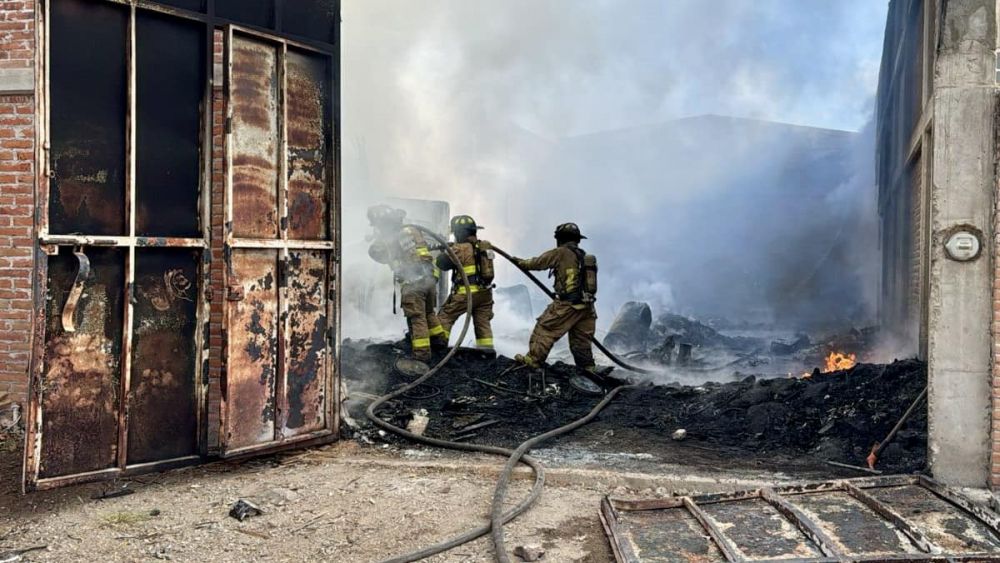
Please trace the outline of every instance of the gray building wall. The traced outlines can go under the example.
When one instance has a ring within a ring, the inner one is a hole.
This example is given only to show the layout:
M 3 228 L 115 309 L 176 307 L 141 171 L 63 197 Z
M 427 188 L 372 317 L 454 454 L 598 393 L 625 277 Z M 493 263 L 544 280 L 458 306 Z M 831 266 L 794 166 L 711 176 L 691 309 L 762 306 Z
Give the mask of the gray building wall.
M 929 458 L 933 475 L 953 485 L 984 486 L 990 481 L 993 323 L 993 228 L 996 181 L 995 133 L 997 16 L 997 0 L 893 0 L 890 10 L 879 92 L 878 180 L 882 226 L 883 271 L 880 316 L 883 326 L 929 362 Z M 944 246 L 950 235 L 960 229 L 979 233 L 986 250 L 975 261 L 961 262 L 948 258 Z

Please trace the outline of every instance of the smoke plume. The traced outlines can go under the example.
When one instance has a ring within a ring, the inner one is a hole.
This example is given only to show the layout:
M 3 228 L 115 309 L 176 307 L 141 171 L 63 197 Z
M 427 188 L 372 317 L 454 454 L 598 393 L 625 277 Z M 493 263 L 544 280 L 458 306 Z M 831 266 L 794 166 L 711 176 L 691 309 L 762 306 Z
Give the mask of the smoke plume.
M 358 296 L 345 309 L 346 335 L 401 334 L 402 319 L 372 318 L 372 310 L 392 312 L 389 294 L 367 295 L 362 289 L 389 272 L 367 261 L 365 206 L 391 196 L 449 201 L 453 213 L 470 213 L 486 226 L 483 236 L 516 255 L 535 255 L 551 247 L 553 226 L 575 220 L 589 237 L 585 247 L 598 256 L 601 268 L 600 314 L 606 327 L 622 302 L 638 299 L 649 301 L 657 313 L 667 311 L 794 327 L 863 324 L 872 320 L 877 266 L 871 120 L 886 5 L 872 1 L 613 0 L 345 0 L 343 8 L 344 214 L 345 290 Z M 498 281 L 502 286 L 524 282 L 512 268 L 498 262 Z

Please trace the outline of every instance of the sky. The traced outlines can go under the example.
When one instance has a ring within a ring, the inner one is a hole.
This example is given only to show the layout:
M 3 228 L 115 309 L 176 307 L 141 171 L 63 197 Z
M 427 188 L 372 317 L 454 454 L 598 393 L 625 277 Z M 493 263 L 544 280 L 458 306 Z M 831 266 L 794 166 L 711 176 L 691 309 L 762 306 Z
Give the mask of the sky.
M 454 213 L 471 213 L 491 228 L 486 233 L 517 253 L 530 254 L 546 249 L 555 223 L 572 220 L 599 236 L 627 222 L 650 221 L 665 200 L 689 199 L 704 186 L 690 182 L 675 188 L 645 180 L 614 187 L 623 197 L 608 197 L 606 186 L 553 184 L 551 148 L 579 136 L 647 127 L 690 116 L 717 114 L 870 134 L 887 5 L 884 0 L 346 0 L 342 5 L 343 56 L 342 85 L 346 259 L 363 261 L 364 207 L 387 196 L 448 200 Z M 857 183 L 856 196 L 868 193 L 868 170 L 857 170 L 843 181 Z M 662 294 L 670 279 L 644 280 Z M 607 165 L 598 158 L 588 164 L 597 171 Z M 772 157 L 777 149 L 760 147 Z M 849 213 L 864 206 L 859 199 Z M 581 176 L 576 162 L 572 177 Z

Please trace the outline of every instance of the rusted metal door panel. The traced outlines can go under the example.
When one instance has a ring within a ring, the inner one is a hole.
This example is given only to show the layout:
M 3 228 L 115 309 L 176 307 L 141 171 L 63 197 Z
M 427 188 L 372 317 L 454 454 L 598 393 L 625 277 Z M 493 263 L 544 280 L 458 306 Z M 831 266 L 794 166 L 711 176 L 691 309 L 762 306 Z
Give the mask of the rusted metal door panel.
M 285 371 L 286 377 L 282 411 L 282 434 L 286 437 L 295 436 L 324 429 L 326 421 L 327 377 L 330 359 L 327 342 L 327 316 L 328 274 L 326 253 L 315 251 L 290 251 L 287 269 L 288 329 Z
M 227 31 L 226 91 L 231 101 L 227 142 L 226 242 L 228 298 L 226 325 L 228 343 L 225 368 L 223 453 L 228 456 L 267 451 L 293 444 L 334 439 L 336 430 L 336 361 L 332 326 L 337 315 L 335 286 L 338 257 L 333 227 L 336 216 L 332 57 L 272 37 L 231 27 Z
M 42 428 L 40 478 L 50 478 L 91 472 L 114 467 L 117 461 L 120 402 L 119 387 L 121 380 L 123 297 L 125 257 L 122 251 L 115 249 L 90 249 L 91 275 L 83 282 L 83 290 L 75 307 L 69 303 L 75 323 L 75 332 L 67 332 L 63 326 L 63 316 L 77 276 L 78 262 L 73 253 L 65 251 L 49 258 L 46 341 L 43 374 L 41 378 Z
M 197 455 L 198 406 L 196 373 L 199 354 L 196 338 L 198 326 L 197 281 L 199 277 L 200 252 L 180 249 L 150 249 L 137 252 L 133 298 L 134 316 L 129 409 L 128 462 L 132 465 Z
M 271 442 L 275 439 L 275 387 L 278 368 L 278 273 L 277 252 L 272 250 L 241 250 L 232 253 L 232 268 L 227 299 L 228 313 L 228 341 L 226 378 L 224 392 L 226 412 L 226 443 L 229 450 L 238 450 Z
M 278 222 L 279 128 L 278 115 L 278 51 L 276 46 L 237 34 L 232 41 L 232 81 L 230 85 L 231 130 L 229 150 L 231 154 L 233 233 L 235 237 L 269 239 L 278 237 Z
M 331 166 L 328 142 L 332 125 L 330 117 L 330 70 L 329 58 L 289 49 L 287 53 L 287 110 L 288 206 L 288 235 L 290 239 L 319 240 L 328 238 L 328 189 Z
M 207 77 L 210 34 L 206 25 L 142 11 L 137 3 L 122 4 L 91 0 L 58 0 L 38 3 L 38 137 L 37 292 L 25 452 L 25 490 L 44 489 L 190 463 L 199 459 L 201 430 L 204 426 L 204 340 L 207 305 L 203 290 L 207 277 L 207 189 L 210 164 L 201 149 L 212 134 L 205 118 L 211 97 Z
M 51 192 L 49 212 L 49 226 L 52 233 L 86 233 L 94 235 L 123 235 L 128 232 L 125 212 L 126 188 L 127 44 L 129 9 L 113 4 L 83 0 L 60 0 L 51 4 L 50 28 L 51 94 Z M 85 27 L 78 23 L 83 20 L 89 22 Z
M 198 238 L 202 235 L 200 190 L 203 176 L 201 164 L 201 140 L 204 117 L 203 101 L 206 81 L 205 25 L 151 13 L 138 13 L 136 21 L 137 82 L 136 125 L 136 232 L 137 236 Z
M 727 493 L 660 499 L 615 500 L 607 497 L 601 504 L 601 518 L 618 561 L 631 563 L 677 561 L 834 561 L 1000 561 L 1000 516 L 921 475 L 859 479 Z

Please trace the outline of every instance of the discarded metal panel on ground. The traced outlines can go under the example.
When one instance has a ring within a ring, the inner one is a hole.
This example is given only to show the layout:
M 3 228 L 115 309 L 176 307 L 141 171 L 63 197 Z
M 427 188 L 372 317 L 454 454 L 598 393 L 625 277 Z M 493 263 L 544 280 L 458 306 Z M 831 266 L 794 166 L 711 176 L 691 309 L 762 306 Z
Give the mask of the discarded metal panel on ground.
M 605 498 L 600 515 L 618 562 L 723 561 L 955 561 L 1000 560 L 1000 517 L 925 477 L 869 478 L 723 494 L 630 501 Z

